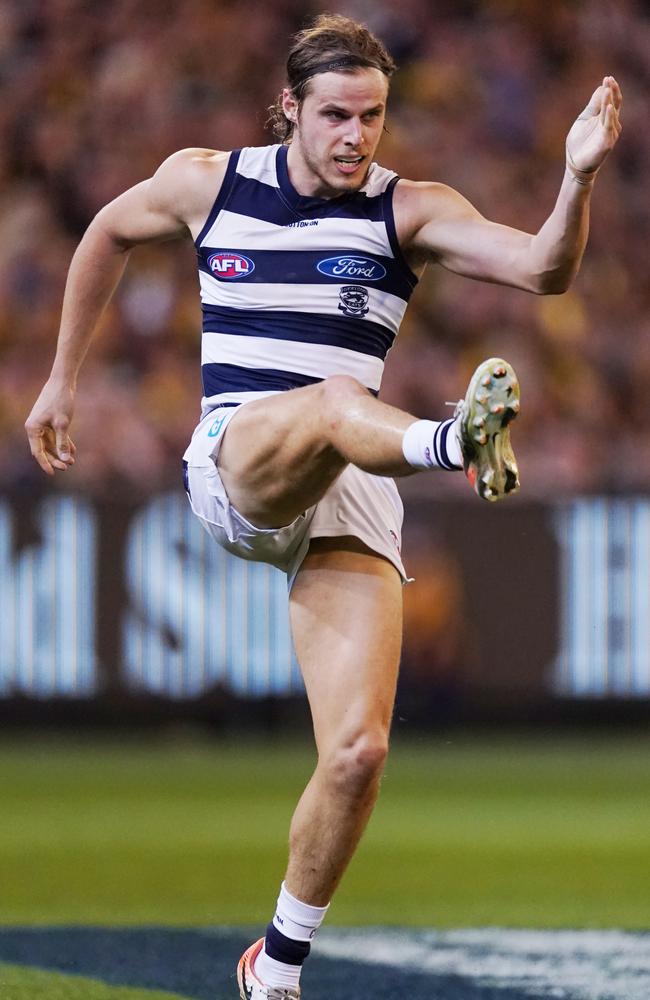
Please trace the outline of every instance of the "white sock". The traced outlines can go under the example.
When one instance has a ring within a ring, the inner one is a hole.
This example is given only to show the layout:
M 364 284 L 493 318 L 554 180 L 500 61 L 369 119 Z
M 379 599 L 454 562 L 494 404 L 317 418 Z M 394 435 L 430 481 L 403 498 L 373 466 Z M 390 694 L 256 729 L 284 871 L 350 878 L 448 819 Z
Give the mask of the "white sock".
M 303 965 L 292 965 L 278 961 L 268 956 L 263 947 L 255 960 L 253 970 L 255 976 L 266 986 L 286 988 L 295 990 L 299 985 Z
M 408 427 L 403 436 L 402 449 L 406 461 L 415 468 L 422 469 L 441 468 L 447 470 L 457 470 L 463 468 L 463 460 L 456 430 L 456 418 L 451 418 L 444 421 L 417 420 Z
M 289 893 L 283 881 L 272 924 L 274 929 L 287 940 L 283 946 L 290 947 L 292 941 L 308 944 L 312 941 L 326 914 L 329 906 L 319 907 L 304 903 Z M 284 962 L 268 954 L 265 947 L 259 954 L 254 963 L 254 972 L 265 985 L 293 988 L 298 986 L 302 965 Z M 272 935 L 276 932 L 271 928 L 267 933 Z
M 277 929 L 287 937 L 300 941 L 311 941 L 322 923 L 329 908 L 329 904 L 323 907 L 317 907 L 302 902 L 288 892 L 284 880 L 281 887 L 273 922 Z

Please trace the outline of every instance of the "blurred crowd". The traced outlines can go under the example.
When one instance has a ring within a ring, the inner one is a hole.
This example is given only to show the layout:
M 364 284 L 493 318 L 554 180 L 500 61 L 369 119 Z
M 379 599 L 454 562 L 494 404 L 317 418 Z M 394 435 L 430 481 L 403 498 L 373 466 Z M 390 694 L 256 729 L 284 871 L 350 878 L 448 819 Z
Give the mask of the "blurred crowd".
M 650 132 L 646 121 L 650 76 L 650 22 L 641 0 L 401 0 L 342 0 L 335 9 L 363 20 L 384 39 L 400 66 L 392 86 L 387 133 L 380 147 L 379 161 L 408 177 L 449 182 L 492 219 L 535 233 L 552 208 L 563 175 L 565 135 L 605 74 L 615 74 L 624 92 L 623 137 L 595 183 L 590 241 L 580 276 L 568 294 L 540 297 L 459 277 L 431 267 L 417 290 L 386 371 L 383 398 L 427 418 L 446 415 L 445 401 L 459 398 L 478 359 L 495 353 L 511 359 L 521 377 L 523 409 L 515 431 L 526 497 L 556 497 L 578 492 L 647 490 L 650 486 L 650 280 L 647 251 L 650 244 Z M 126 188 L 149 175 L 173 150 L 190 145 L 226 149 L 275 141 L 265 129 L 266 109 L 282 86 L 288 37 L 322 8 L 311 0 L 230 5 L 219 0 L 115 0 L 108 5 L 91 0 L 5 0 L 0 9 L 0 455 L 4 485 L 32 483 L 43 476 L 30 457 L 22 425 L 46 378 L 52 361 L 66 271 L 75 246 L 97 209 Z M 81 375 L 73 434 L 79 450 L 76 470 L 59 477 L 59 487 L 102 493 L 155 491 L 177 482 L 180 457 L 198 416 L 200 393 L 200 316 L 194 254 L 190 242 L 137 249 L 91 348 Z M 461 477 L 441 475 L 409 479 L 407 489 L 452 494 L 466 490 Z

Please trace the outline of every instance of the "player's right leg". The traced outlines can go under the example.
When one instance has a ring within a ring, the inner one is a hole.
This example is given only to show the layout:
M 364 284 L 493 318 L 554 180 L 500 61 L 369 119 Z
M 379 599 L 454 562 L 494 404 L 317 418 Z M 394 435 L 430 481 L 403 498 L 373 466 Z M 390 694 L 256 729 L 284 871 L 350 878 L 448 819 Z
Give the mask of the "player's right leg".
M 378 475 L 404 475 L 414 471 L 405 460 L 401 447 L 404 432 L 416 418 L 378 400 L 350 376 L 334 376 L 312 386 L 296 389 L 245 404 L 230 421 L 219 449 L 218 470 L 229 500 L 242 515 L 259 528 L 272 528 L 287 524 L 319 501 L 349 462 Z
M 248 403 L 233 416 L 225 432 L 218 457 L 219 473 L 231 503 L 247 519 L 260 528 L 275 528 L 289 523 L 317 502 L 349 462 L 376 475 L 404 476 L 426 467 L 459 468 L 463 466 L 478 494 L 488 499 L 497 499 L 518 487 L 516 467 L 509 443 L 508 424 L 519 408 L 518 383 L 511 367 L 499 359 L 490 359 L 477 369 L 455 418 L 439 423 L 417 420 L 414 416 L 382 402 L 349 376 L 334 376 L 318 384 Z
M 517 415 L 520 408 L 518 383 L 513 369 L 508 363 L 496 358 L 491 358 L 479 365 L 473 375 L 464 398 L 458 402 L 456 410 L 457 426 L 463 459 L 463 466 L 468 479 L 478 495 L 487 500 L 495 501 L 519 489 L 518 469 L 510 441 L 508 425 Z

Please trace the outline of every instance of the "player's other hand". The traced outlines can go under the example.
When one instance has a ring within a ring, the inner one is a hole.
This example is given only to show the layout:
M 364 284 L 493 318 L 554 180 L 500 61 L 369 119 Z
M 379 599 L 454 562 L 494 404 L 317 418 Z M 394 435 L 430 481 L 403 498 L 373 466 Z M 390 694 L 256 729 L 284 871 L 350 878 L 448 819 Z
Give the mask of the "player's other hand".
M 606 76 L 594 92 L 587 106 L 577 119 L 568 134 L 566 144 L 568 165 L 576 170 L 589 174 L 595 173 L 618 140 L 622 127 L 619 118 L 622 101 L 622 92 L 614 77 Z
M 70 386 L 50 379 L 43 388 L 25 424 L 31 452 L 42 469 L 49 475 L 54 475 L 55 470 L 64 471 L 75 462 L 76 448 L 68 433 L 74 409 L 74 391 Z

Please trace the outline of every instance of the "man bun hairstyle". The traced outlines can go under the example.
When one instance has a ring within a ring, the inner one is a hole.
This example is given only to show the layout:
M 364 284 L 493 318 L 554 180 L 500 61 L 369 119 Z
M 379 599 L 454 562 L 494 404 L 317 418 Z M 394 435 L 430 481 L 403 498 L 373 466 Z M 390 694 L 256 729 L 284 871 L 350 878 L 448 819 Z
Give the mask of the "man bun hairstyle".
M 287 82 L 295 99 L 300 102 L 307 96 L 309 84 L 313 77 L 319 73 L 331 71 L 352 73 L 359 68 L 366 67 L 379 69 L 389 80 L 396 68 L 394 61 L 381 41 L 364 25 L 342 15 L 332 14 L 320 14 L 308 27 L 295 34 L 287 61 Z M 286 142 L 291 138 L 295 123 L 287 119 L 282 106 L 282 93 L 269 109 L 269 118 L 267 123 L 280 141 Z

